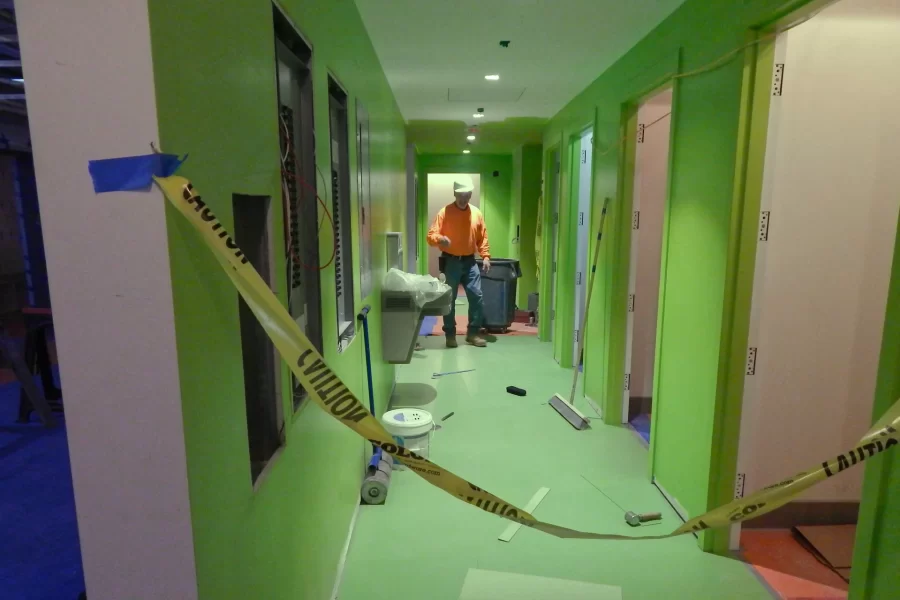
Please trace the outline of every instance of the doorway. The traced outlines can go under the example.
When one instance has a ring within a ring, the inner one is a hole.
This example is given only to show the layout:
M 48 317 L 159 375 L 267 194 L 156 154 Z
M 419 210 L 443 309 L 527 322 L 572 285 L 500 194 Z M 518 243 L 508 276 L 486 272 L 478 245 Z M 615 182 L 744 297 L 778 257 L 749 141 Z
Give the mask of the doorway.
M 580 330 L 585 308 L 588 273 L 588 259 L 590 237 L 592 183 L 592 164 L 593 130 L 588 128 L 573 145 L 574 156 L 577 156 L 577 205 L 576 236 L 577 242 L 575 268 L 574 328 L 573 345 L 573 367 L 581 369 L 581 359 L 578 355 L 579 339 L 584 333 Z
M 900 92 L 900 80 L 891 75 L 900 56 L 900 6 L 893 0 L 841 0 L 776 39 L 754 276 L 735 489 L 737 498 L 749 494 L 853 447 L 870 424 L 900 201 L 900 171 L 900 120 L 892 104 Z M 802 533 L 805 527 L 854 527 L 862 494 L 863 469 L 856 468 L 820 484 L 776 512 L 732 528 L 731 546 L 752 549 L 762 527 Z M 850 565 L 833 565 L 816 584 L 846 591 Z M 847 552 L 852 551 L 853 533 L 847 537 Z M 777 442 L 790 441 L 790 451 Z
M 428 173 L 427 180 L 428 220 L 426 224 L 426 230 L 430 227 L 440 210 L 454 201 L 453 185 L 456 178 L 462 173 L 442 173 L 438 174 Z M 438 277 L 439 273 L 438 259 L 441 253 L 439 248 L 428 246 L 428 274 L 434 277 Z M 480 174 L 471 174 L 464 174 L 471 178 L 474 187 L 470 204 L 480 209 L 481 189 L 481 179 Z
M 673 93 L 669 87 L 646 100 L 638 106 L 635 153 L 629 270 L 629 290 L 626 322 L 625 367 L 622 416 L 623 423 L 629 423 L 645 441 L 649 443 L 652 406 L 661 263 L 664 213 L 667 199 L 671 120 Z

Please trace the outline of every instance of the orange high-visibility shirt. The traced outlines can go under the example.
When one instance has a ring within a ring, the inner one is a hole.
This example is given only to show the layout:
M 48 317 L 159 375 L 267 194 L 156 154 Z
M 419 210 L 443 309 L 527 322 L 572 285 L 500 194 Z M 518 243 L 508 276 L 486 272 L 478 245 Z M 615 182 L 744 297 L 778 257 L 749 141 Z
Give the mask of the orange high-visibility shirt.
M 465 256 L 477 253 L 483 258 L 490 258 L 490 250 L 487 231 L 482 214 L 478 208 L 469 204 L 465 210 L 459 209 L 455 202 L 446 206 L 439 211 L 427 235 L 427 243 L 432 246 L 437 247 L 444 252 L 457 256 Z M 439 245 L 439 239 L 443 236 L 449 237 L 451 243 L 449 247 L 443 247 Z

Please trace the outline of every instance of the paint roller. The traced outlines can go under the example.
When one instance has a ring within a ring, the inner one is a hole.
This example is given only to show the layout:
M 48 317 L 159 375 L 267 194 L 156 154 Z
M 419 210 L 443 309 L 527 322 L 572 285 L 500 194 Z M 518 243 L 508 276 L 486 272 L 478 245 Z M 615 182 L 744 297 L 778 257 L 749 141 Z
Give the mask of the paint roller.
M 379 447 L 371 458 L 367 467 L 367 473 L 361 487 L 361 498 L 363 503 L 371 505 L 380 505 L 385 503 L 391 477 L 391 465 L 389 461 L 384 459 L 382 451 Z

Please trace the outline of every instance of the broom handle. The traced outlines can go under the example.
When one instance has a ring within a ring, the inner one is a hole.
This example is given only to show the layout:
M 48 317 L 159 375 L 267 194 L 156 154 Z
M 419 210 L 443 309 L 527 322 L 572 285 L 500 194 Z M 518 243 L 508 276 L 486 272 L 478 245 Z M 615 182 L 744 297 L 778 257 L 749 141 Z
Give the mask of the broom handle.
M 607 215 L 610 198 L 606 197 L 604 201 L 593 258 L 592 266 L 588 284 L 588 288 L 586 301 L 581 319 L 579 334 L 579 340 L 571 392 L 569 398 L 569 403 L 574 405 L 574 401 L 579 373 L 579 367 L 582 361 L 586 332 L 585 328 L 594 285 L 594 281 L 604 227 Z

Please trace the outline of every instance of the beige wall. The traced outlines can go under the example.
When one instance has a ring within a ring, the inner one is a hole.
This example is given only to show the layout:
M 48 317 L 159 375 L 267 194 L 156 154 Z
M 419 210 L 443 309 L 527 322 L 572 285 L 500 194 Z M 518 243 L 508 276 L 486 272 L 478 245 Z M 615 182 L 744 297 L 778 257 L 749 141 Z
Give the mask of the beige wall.
M 457 174 L 427 174 L 428 226 L 430 227 L 440 209 L 454 201 L 453 186 L 454 179 Z M 438 273 L 438 258 L 440 254 L 440 249 L 428 246 L 428 274 L 437 277 Z M 480 174 L 469 174 L 474 184 L 471 205 L 481 208 Z
M 670 89 L 649 100 L 639 109 L 638 120 L 640 124 L 652 125 L 645 130 L 644 142 L 637 145 L 636 152 L 634 197 L 640 211 L 640 226 L 633 241 L 638 256 L 633 257 L 635 305 L 632 340 L 630 396 L 636 398 L 648 398 L 652 396 L 662 238 L 663 217 L 667 192 L 668 157 L 671 117 L 666 115 L 671 112 L 672 94 Z
M 759 348 L 755 375 L 747 377 L 739 465 L 747 474 L 747 493 L 774 482 L 850 448 L 867 429 L 870 420 L 900 196 L 900 116 L 895 105 L 900 93 L 900 4 L 895 0 L 842 0 L 809 22 L 781 37 L 775 63 L 785 63 L 784 96 L 773 98 L 763 203 L 771 202 L 769 242 L 760 244 L 750 344 Z M 863 469 L 853 469 L 812 489 L 803 498 L 807 500 L 859 500 Z
M 89 160 L 151 153 L 150 142 L 159 140 L 147 0 L 80 0 L 76 2 L 29 0 L 15 3 L 23 66 L 27 81 L 28 109 L 59 360 L 66 407 L 66 424 L 80 543 L 88 597 L 94 600 L 169 598 L 187 600 L 198 597 L 190 510 L 166 220 L 166 201 L 156 187 L 142 192 L 94 194 L 88 170 Z

